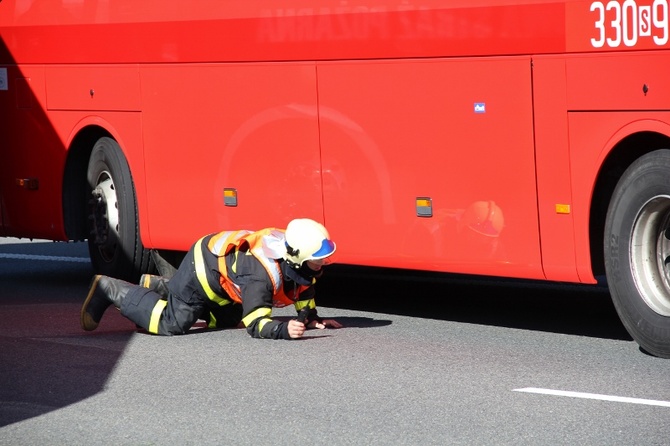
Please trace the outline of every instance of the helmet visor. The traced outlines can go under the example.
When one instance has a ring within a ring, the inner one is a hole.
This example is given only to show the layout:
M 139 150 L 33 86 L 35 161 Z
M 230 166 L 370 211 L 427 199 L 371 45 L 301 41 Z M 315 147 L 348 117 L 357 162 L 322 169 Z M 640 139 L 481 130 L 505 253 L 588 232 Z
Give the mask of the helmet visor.
M 309 260 L 314 260 L 323 259 L 330 256 L 335 252 L 336 246 L 334 242 L 328 239 L 323 239 L 321 246 L 314 254 L 309 257 Z

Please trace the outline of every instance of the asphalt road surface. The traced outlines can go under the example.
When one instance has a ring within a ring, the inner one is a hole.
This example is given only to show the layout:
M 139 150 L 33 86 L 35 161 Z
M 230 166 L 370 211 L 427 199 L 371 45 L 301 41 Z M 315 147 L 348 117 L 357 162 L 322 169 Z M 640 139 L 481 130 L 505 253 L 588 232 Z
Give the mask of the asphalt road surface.
M 199 328 L 184 336 L 160 337 L 141 333 L 114 309 L 109 309 L 97 331 L 86 333 L 79 328 L 79 313 L 92 273 L 85 246 L 0 238 L 0 445 L 251 445 L 266 444 L 363 445 L 670 445 L 670 361 L 648 356 L 630 339 L 617 317 L 605 288 L 464 277 L 332 265 L 317 289 L 321 315 L 339 319 L 346 328 L 309 331 L 306 339 L 295 341 L 254 340 L 243 330 L 205 331 Z M 288 319 L 293 313 L 284 308 L 274 314 Z

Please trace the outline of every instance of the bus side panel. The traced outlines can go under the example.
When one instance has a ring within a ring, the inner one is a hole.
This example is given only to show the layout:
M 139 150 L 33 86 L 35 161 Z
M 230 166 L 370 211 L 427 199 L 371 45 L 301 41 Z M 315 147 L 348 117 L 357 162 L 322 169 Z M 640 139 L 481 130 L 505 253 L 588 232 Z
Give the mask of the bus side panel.
M 142 139 L 142 117 L 140 112 L 127 112 L 72 110 L 53 110 L 48 113 L 52 124 L 60 132 L 60 137 L 65 143 L 69 147 L 77 133 L 86 127 L 91 126 L 99 127 L 107 131 L 118 144 L 128 162 L 135 190 L 139 215 L 140 233 L 143 244 L 148 242 L 148 228 L 146 216 L 146 197 Z M 73 71 L 76 77 L 78 70 Z
M 540 261 L 531 100 L 530 58 L 516 58 L 390 62 L 319 63 L 319 100 L 324 166 L 324 198 L 327 224 L 338 243 L 338 262 L 543 279 Z M 423 212 L 424 198 L 432 199 L 432 217 L 416 215 Z
M 187 249 L 193 241 L 204 234 L 226 229 L 258 229 L 271 226 L 284 227 L 292 218 L 303 217 L 323 220 L 317 114 L 316 109 L 316 79 L 314 63 L 288 63 L 279 64 L 155 65 L 142 67 L 142 83 L 148 214 L 152 244 L 161 248 Z M 233 197 L 233 189 L 237 196 L 237 204 L 226 205 Z
M 588 57 L 572 56 L 566 59 L 567 98 L 569 114 L 571 171 L 573 194 L 577 262 L 579 275 L 583 282 L 594 282 L 589 243 L 589 211 L 596 179 L 601 166 L 611 149 L 626 136 L 637 131 L 658 131 L 667 135 L 669 121 L 667 112 L 670 102 L 670 91 L 666 80 L 670 65 L 665 54 L 658 52 L 592 55 Z M 660 110 L 653 113 L 647 110 Z
M 573 213 L 574 209 L 572 200 L 568 135 L 568 122 L 565 61 L 563 57 L 545 56 L 533 57 L 533 83 L 538 199 L 538 213 L 540 221 L 542 260 L 545 275 L 548 280 L 571 282 L 579 282 L 576 268 Z
M 670 106 L 670 87 L 667 76 L 670 72 L 670 62 L 667 52 L 652 52 L 644 53 L 638 52 L 629 54 L 608 54 L 573 56 L 568 59 L 566 69 L 568 85 L 568 106 L 571 111 L 582 110 L 668 110 Z
M 592 272 L 589 240 L 589 211 L 596 179 L 603 162 L 613 147 L 628 135 L 643 131 L 656 131 L 667 135 L 670 134 L 670 112 L 598 112 L 574 112 L 569 114 L 571 162 L 575 227 L 579 229 L 575 233 L 578 274 L 583 282 L 596 282 Z
M 392 1 L 346 2 L 339 0 L 306 0 L 214 1 L 188 2 L 169 0 L 144 0 L 139 7 L 137 0 L 40 1 L 3 0 L 0 27 L 10 53 L 25 63 L 191 63 L 225 61 L 233 62 L 364 59 L 458 56 L 494 56 L 508 54 L 558 53 L 565 50 L 565 5 L 560 1 L 535 0 L 518 2 L 425 0 L 421 2 Z M 0 60 L 7 56 L 0 46 Z
M 47 105 L 48 109 L 73 110 L 140 111 L 140 90 L 138 70 L 137 65 L 58 65 L 46 67 L 48 92 Z
M 49 116 L 45 112 L 45 71 L 43 66 L 7 66 L 7 88 L 0 90 L 0 133 L 3 139 L 2 160 L 0 160 L 0 189 L 4 231 L 4 235 L 11 236 L 65 240 L 62 213 L 62 177 L 66 155 L 66 148 L 61 138 L 57 135 Z

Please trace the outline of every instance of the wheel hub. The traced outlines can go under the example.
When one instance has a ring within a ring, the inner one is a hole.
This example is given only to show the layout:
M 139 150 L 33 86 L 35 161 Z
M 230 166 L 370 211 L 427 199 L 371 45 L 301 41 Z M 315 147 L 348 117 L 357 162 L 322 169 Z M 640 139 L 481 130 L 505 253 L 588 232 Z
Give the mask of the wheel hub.
M 116 190 L 112 179 L 108 172 L 102 172 L 98 179 L 96 188 L 92 192 L 92 198 L 91 203 L 92 207 L 90 217 L 92 220 L 92 226 L 91 235 L 94 244 L 99 251 L 103 259 L 111 261 L 117 250 L 119 237 L 119 214 Z
M 656 196 L 649 201 L 641 208 L 633 227 L 630 251 L 632 272 L 637 289 L 647 305 L 654 311 L 663 316 L 670 317 L 670 196 Z

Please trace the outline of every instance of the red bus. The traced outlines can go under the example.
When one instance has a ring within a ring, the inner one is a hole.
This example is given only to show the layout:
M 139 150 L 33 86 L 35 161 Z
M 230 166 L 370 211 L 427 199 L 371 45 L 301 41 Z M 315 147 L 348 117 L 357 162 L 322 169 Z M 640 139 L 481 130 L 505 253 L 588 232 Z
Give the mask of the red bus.
M 0 177 L 1 235 L 66 240 L 88 240 L 95 270 L 131 280 L 150 267 L 148 249 L 183 252 L 201 235 L 223 229 L 281 227 L 294 217 L 308 217 L 324 222 L 337 242 L 339 263 L 592 284 L 605 275 L 618 313 L 633 338 L 649 353 L 670 358 L 670 15 L 668 0 L 471 0 L 465 1 L 413 0 L 259 0 L 255 1 L 3 0 L 0 4 Z

